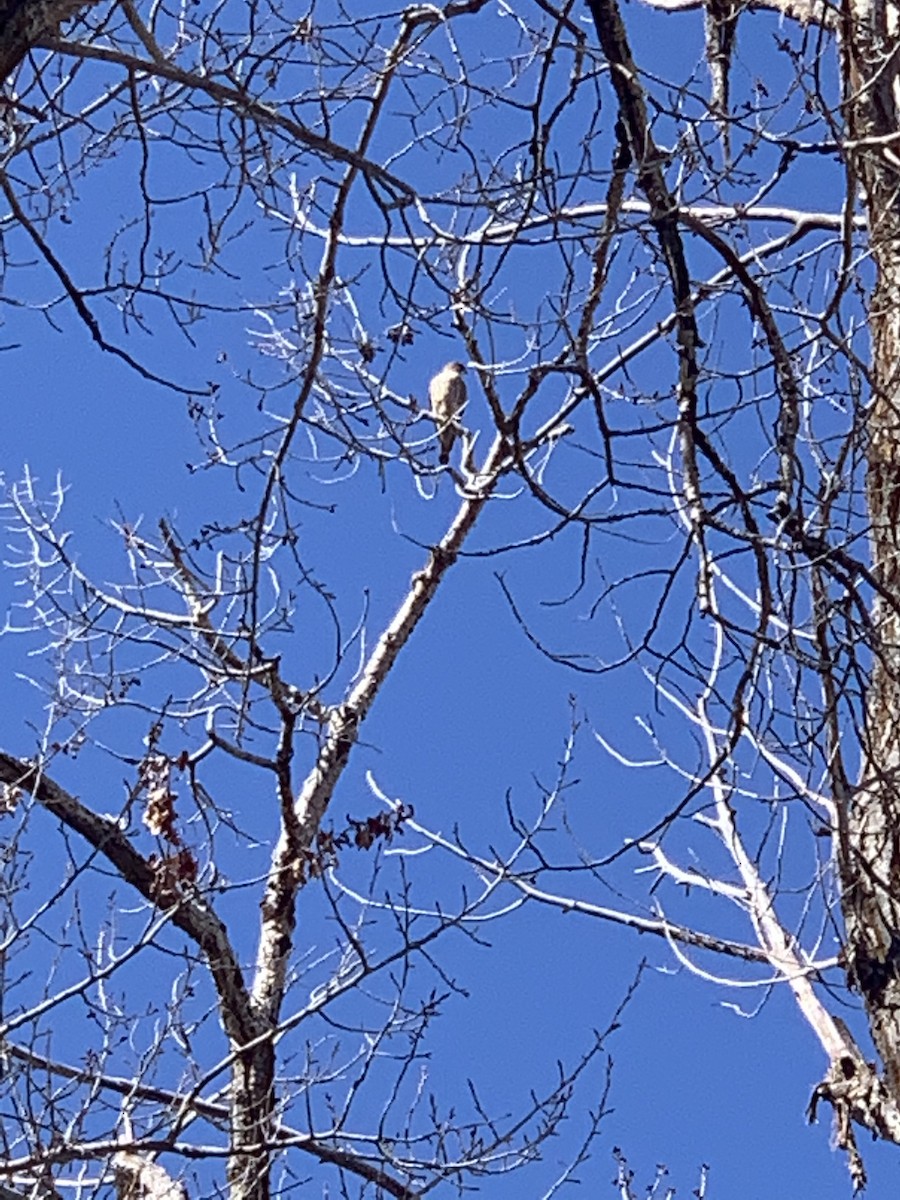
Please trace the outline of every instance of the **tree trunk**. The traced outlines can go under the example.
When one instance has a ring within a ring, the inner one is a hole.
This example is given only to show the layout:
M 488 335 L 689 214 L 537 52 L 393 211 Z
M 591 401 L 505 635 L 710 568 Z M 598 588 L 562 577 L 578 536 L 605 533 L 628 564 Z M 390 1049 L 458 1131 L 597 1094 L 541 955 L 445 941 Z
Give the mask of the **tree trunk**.
M 842 800 L 841 861 L 843 915 L 846 927 L 848 970 L 865 1003 L 872 1035 L 883 1065 L 884 1080 L 894 1100 L 900 1102 L 900 739 L 900 446 L 900 162 L 900 158 L 882 139 L 897 136 L 898 39 L 896 6 L 853 0 L 846 18 L 843 73 L 851 144 L 849 163 L 862 187 L 876 277 L 870 312 L 872 382 L 873 394 L 868 421 L 868 464 L 867 491 L 873 569 L 881 588 L 873 608 L 873 659 L 867 706 L 861 777 L 854 794 Z
M 242 1054 L 235 1062 L 232 1073 L 231 1120 L 231 1143 L 228 1170 L 230 1200 L 269 1200 L 271 1160 L 274 1065 L 274 1046 L 270 1037 Z
M 0 0 L 0 88 L 4 84 L 31 48 L 44 37 L 57 35 L 61 24 L 81 10 L 89 8 L 97 0 Z

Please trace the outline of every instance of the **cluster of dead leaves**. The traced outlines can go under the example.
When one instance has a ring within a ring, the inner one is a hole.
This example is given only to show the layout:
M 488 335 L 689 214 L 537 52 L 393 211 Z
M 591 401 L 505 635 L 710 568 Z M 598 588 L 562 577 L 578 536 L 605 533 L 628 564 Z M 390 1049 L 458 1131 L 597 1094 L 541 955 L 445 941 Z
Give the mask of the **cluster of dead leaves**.
M 183 753 L 175 760 L 151 747 L 139 767 L 139 790 L 145 794 L 143 821 L 150 832 L 168 844 L 172 849 L 170 853 L 151 856 L 148 861 L 154 876 L 154 891 L 160 902 L 170 903 L 183 893 L 184 886 L 195 882 L 198 874 L 198 864 L 193 852 L 185 846 L 177 827 L 176 794 L 172 787 L 172 774 L 174 770 L 183 770 L 187 764 L 187 753 Z
M 404 823 L 413 816 L 412 806 L 399 805 L 396 809 L 361 819 L 347 817 L 347 826 L 342 831 L 320 830 L 316 836 L 314 848 L 307 850 L 295 865 L 301 882 L 320 877 L 328 870 L 338 865 L 340 851 L 353 846 L 367 851 L 379 841 L 390 843 L 396 834 L 402 833 Z

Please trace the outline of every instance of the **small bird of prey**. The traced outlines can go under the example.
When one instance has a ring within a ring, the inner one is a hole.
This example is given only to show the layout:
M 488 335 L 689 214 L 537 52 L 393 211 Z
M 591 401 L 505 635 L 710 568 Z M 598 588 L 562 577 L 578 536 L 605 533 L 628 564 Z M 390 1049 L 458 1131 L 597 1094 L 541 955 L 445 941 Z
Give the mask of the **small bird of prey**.
M 462 377 L 466 370 L 464 364 L 454 361 L 445 365 L 429 384 L 429 400 L 432 413 L 437 423 L 439 440 L 441 447 L 439 461 L 443 466 L 448 463 L 455 439 L 460 431 L 455 418 L 465 404 L 467 397 L 466 385 Z

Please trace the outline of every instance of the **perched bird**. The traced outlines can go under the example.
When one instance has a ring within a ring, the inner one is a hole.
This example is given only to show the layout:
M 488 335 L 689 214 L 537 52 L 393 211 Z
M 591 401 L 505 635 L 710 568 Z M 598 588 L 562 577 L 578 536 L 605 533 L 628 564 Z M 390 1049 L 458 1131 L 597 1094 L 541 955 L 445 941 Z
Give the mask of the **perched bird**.
M 466 370 L 464 364 L 456 361 L 447 364 L 429 383 L 429 399 L 431 410 L 438 427 L 438 435 L 441 448 L 439 460 L 442 465 L 448 464 L 454 442 L 459 430 L 456 420 L 457 415 L 466 403 L 467 395 L 466 385 L 462 377 Z

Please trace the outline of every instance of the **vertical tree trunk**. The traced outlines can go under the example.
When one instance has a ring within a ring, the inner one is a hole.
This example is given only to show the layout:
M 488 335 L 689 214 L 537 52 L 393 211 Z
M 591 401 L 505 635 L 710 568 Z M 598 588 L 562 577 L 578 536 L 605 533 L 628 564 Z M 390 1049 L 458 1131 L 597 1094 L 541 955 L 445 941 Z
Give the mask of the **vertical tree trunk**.
M 868 462 L 867 495 L 874 571 L 882 589 L 873 606 L 874 658 L 866 715 L 865 742 L 861 777 L 855 793 L 844 801 L 841 841 L 842 906 L 846 926 L 848 970 L 865 1003 L 872 1035 L 884 1068 L 884 1078 L 893 1098 L 900 1102 L 900 142 L 893 150 L 883 139 L 898 135 L 896 94 L 899 51 L 896 5 L 872 0 L 852 0 L 845 14 L 843 71 L 848 129 L 853 147 L 848 160 L 863 190 L 876 278 L 870 314 L 873 397 L 868 422 Z
M 274 1064 L 274 1047 L 270 1037 L 241 1055 L 234 1064 L 232 1075 L 231 1118 L 231 1144 L 228 1168 L 229 1200 L 269 1200 L 272 1133 Z

